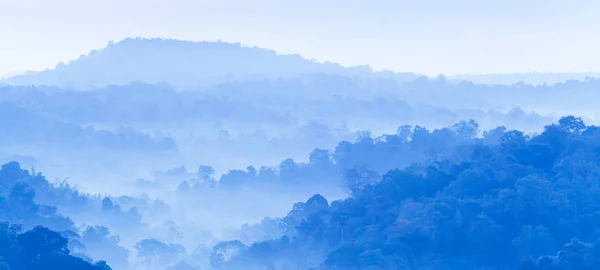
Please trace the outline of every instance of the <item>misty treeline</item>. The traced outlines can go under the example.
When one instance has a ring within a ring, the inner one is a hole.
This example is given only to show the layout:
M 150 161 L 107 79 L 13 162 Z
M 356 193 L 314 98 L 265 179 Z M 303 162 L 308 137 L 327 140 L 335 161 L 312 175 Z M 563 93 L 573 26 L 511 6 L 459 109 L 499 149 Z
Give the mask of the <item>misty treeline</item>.
M 307 153 L 316 148 L 331 149 L 340 141 L 356 139 L 362 131 L 370 131 L 376 136 L 386 133 L 392 133 L 399 124 L 419 125 L 430 128 L 442 128 L 464 119 L 475 119 L 482 127 L 489 128 L 501 125 L 529 132 L 538 131 L 546 124 L 556 120 L 556 115 L 547 112 L 549 107 L 561 107 L 571 111 L 575 101 L 564 98 L 554 99 L 566 103 L 539 107 L 544 103 L 535 103 L 542 96 L 595 87 L 596 81 L 579 82 L 568 87 L 559 85 L 534 87 L 522 89 L 518 86 L 486 86 L 466 83 L 457 85 L 438 78 L 401 83 L 383 78 L 364 79 L 325 74 L 313 74 L 294 79 L 235 81 L 183 91 L 166 84 L 135 83 L 103 87 L 87 91 L 66 89 L 50 86 L 0 86 L 0 124 L 5 127 L 0 136 L 0 158 L 9 162 L 8 157 L 17 154 L 31 161 L 24 164 L 36 167 L 53 177 L 86 178 L 85 170 L 95 170 L 105 178 L 119 178 L 130 187 L 137 176 L 134 171 L 166 170 L 183 164 L 187 165 L 210 164 L 220 175 L 230 169 L 273 164 L 287 157 L 306 161 Z M 532 92 L 531 96 L 521 98 L 522 107 L 507 98 L 515 92 Z M 494 99 L 482 100 L 482 92 L 498 94 Z M 123 173 L 118 174 L 103 170 L 106 166 Z M 584 101 L 594 100 L 592 96 L 585 96 Z M 94 163 L 84 161 L 94 159 Z
M 166 83 L 152 84 L 137 82 L 124 85 L 113 85 L 85 91 L 51 86 L 1 86 L 3 94 L 0 98 L 3 107 L 22 110 L 23 118 L 46 119 L 85 126 L 93 124 L 106 127 L 135 126 L 142 129 L 159 124 L 172 128 L 182 128 L 188 124 L 200 121 L 227 128 L 229 124 L 247 124 L 246 129 L 255 124 L 268 125 L 287 128 L 313 121 L 319 121 L 331 125 L 345 122 L 350 126 L 359 126 L 366 119 L 386 125 L 393 121 L 409 124 L 434 125 L 439 128 L 464 119 L 473 119 L 490 128 L 501 122 L 511 121 L 525 129 L 531 124 L 540 125 L 539 121 L 559 107 L 565 110 L 587 112 L 594 108 L 593 100 L 598 96 L 595 90 L 600 84 L 600 80 L 570 81 L 549 85 L 485 85 L 466 82 L 453 83 L 443 78 L 425 78 L 403 83 L 377 78 L 357 78 L 325 74 L 311 74 L 292 79 L 234 81 L 226 82 L 213 86 L 187 90 L 178 90 Z M 370 128 L 381 128 L 376 125 Z
M 348 193 L 348 198 L 330 200 L 317 194 L 293 206 L 286 216 L 266 218 L 263 222 L 241 228 L 239 235 L 246 231 L 264 231 L 253 242 L 231 239 L 213 243 L 210 249 L 187 250 L 172 223 L 162 239 L 145 237 L 124 245 L 107 224 L 112 218 L 124 221 L 115 231 L 143 230 L 151 221 L 138 213 L 135 207 L 128 210 L 117 203 L 128 204 L 127 199 L 84 194 L 66 184 L 50 184 L 41 174 L 23 169 L 16 162 L 5 164 L 0 172 L 0 217 L 4 222 L 0 265 L 7 269 L 53 269 L 50 264 L 81 269 L 106 268 L 105 259 L 111 266 L 111 258 L 120 269 L 137 266 L 158 269 L 198 269 L 201 263 L 204 269 L 597 269 L 600 265 L 600 246 L 597 226 L 600 207 L 598 178 L 600 155 L 600 127 L 585 124 L 580 118 L 568 116 L 544 128 L 543 132 L 531 135 L 501 127 L 482 132 L 475 121 L 462 121 L 447 128 L 431 130 L 421 127 L 401 126 L 395 134 L 378 137 L 363 134 L 355 142 L 341 142 L 333 153 L 319 149 L 313 151 L 307 165 L 284 160 L 271 174 L 250 169 L 231 173 L 202 189 L 223 189 L 298 185 L 303 181 L 309 186 L 325 180 L 328 173 L 338 170 L 343 176 L 342 184 Z M 61 212 L 74 214 L 88 210 L 92 216 L 106 216 L 87 226 L 77 225 Z M 212 171 L 207 165 L 198 169 L 198 178 L 209 179 Z M 148 201 L 154 210 L 171 211 L 168 205 Z M 188 208 L 212 206 L 189 204 Z

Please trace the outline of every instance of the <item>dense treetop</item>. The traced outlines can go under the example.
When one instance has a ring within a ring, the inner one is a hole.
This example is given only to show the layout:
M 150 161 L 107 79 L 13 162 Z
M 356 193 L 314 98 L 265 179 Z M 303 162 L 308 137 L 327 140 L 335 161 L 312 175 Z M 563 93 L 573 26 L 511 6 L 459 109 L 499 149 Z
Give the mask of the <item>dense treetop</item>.
M 105 262 L 101 261 L 95 263 L 90 259 L 84 256 L 72 256 L 69 246 L 73 236 L 77 237 L 75 225 L 69 218 L 57 213 L 57 207 L 37 204 L 34 200 L 36 193 L 35 188 L 39 191 L 51 188 L 47 181 L 39 175 L 32 175 L 20 168 L 18 163 L 13 162 L 3 165 L 0 171 L 0 270 L 24 270 L 45 269 L 52 270 L 56 269 L 107 270 L 111 269 Z M 74 199 L 79 196 L 75 191 L 72 195 Z
M 298 205 L 282 220 L 284 237 L 247 246 L 238 242 L 226 242 L 214 247 L 212 265 L 221 269 L 241 269 L 241 265 L 285 269 L 295 265 L 301 268 L 338 269 L 597 269 L 600 265 L 600 247 L 597 214 L 600 209 L 598 172 L 600 172 L 600 127 L 585 125 L 578 117 L 563 117 L 558 123 L 546 127 L 542 134 L 529 136 L 515 130 L 503 132 L 496 144 L 486 144 L 479 138 L 473 138 L 470 144 L 459 146 L 461 154 L 460 159 L 439 159 L 388 172 L 375 183 L 356 186 L 351 197 L 330 203 L 319 194 Z

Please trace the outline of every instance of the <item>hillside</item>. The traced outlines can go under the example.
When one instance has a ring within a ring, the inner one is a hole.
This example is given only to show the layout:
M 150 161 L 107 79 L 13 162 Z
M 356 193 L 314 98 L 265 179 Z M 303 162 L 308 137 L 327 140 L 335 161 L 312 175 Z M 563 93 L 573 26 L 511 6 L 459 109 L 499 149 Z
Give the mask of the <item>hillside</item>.
M 4 79 L 0 83 L 15 85 L 53 85 L 72 88 L 81 88 L 100 87 L 113 84 L 126 84 L 137 81 L 148 83 L 168 83 L 179 88 L 192 87 L 236 79 L 269 78 L 287 78 L 309 73 L 322 73 L 355 76 L 377 76 L 394 77 L 402 81 L 411 80 L 419 76 L 410 73 L 402 74 L 387 72 L 373 72 L 369 66 L 362 66 L 347 68 L 335 63 L 321 63 L 303 58 L 299 55 L 279 55 L 275 51 L 254 47 L 247 47 L 237 43 L 213 42 L 196 42 L 162 39 L 129 38 L 116 43 L 110 43 L 105 48 L 92 51 L 69 63 L 60 63 L 53 69 L 37 72 L 30 72 Z

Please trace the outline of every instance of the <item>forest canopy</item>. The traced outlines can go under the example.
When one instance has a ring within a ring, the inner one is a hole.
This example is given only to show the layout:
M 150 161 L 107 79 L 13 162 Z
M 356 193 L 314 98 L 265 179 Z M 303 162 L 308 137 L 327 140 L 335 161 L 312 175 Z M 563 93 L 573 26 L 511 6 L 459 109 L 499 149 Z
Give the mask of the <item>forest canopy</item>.
M 461 156 L 457 159 L 439 159 L 389 171 L 375 183 L 359 186 L 349 198 L 330 202 L 319 194 L 298 205 L 281 221 L 285 224 L 284 237 L 247 245 L 236 242 L 225 242 L 214 247 L 211 263 L 213 267 L 221 269 L 251 269 L 243 266 L 253 265 L 257 268 L 285 269 L 285 265 L 295 265 L 303 269 L 567 269 L 598 269 L 600 265 L 600 231 L 597 227 L 600 208 L 599 192 L 600 128 L 596 126 L 586 126 L 581 119 L 569 116 L 560 119 L 558 123 L 547 126 L 541 134 L 529 136 L 517 130 L 505 131 L 496 144 L 486 144 L 479 138 L 472 138 L 472 143 L 460 146 Z M 235 250 L 234 256 L 224 257 L 223 252 Z
M 218 243 L 213 246 L 207 261 L 211 269 L 381 269 L 595 269 L 600 267 L 600 231 L 597 227 L 600 210 L 600 183 L 597 176 L 600 172 L 600 127 L 585 124 L 579 117 L 567 116 L 548 126 L 541 133 L 530 135 L 501 127 L 481 133 L 475 121 L 464 121 L 448 128 L 430 131 L 419 127 L 400 127 L 397 133 L 374 139 L 367 134 L 355 142 L 341 142 L 334 154 L 318 149 L 311 154 L 311 167 L 299 169 L 278 172 L 298 175 L 298 181 L 308 181 L 335 168 L 344 172 L 349 197 L 332 201 L 318 194 L 294 206 L 288 214 L 253 226 L 262 227 L 272 234 L 254 242 L 231 240 Z M 97 199 L 65 187 L 55 187 L 38 176 L 21 169 L 17 163 L 8 163 L 0 170 L 1 218 L 12 223 L 25 224 L 28 229 L 8 223 L 2 225 L 1 266 L 7 269 L 38 269 L 39 263 L 46 265 L 77 265 L 75 269 L 109 269 L 103 261 L 95 262 L 83 255 L 73 256 L 68 253 L 75 239 L 82 239 L 69 219 L 56 212 L 56 208 L 37 204 L 34 200 L 38 192 L 49 201 L 85 205 Z M 141 258 L 146 256 L 150 262 L 171 265 L 172 269 L 188 269 L 193 262 L 181 245 L 149 238 L 140 240 L 135 246 Z M 410 163 L 380 163 L 386 160 L 394 160 L 410 152 L 427 156 Z M 234 183 L 225 176 L 214 188 L 242 187 L 260 179 Z M 111 200 L 104 198 L 100 211 L 122 211 Z M 81 234 L 107 235 L 103 228 L 93 228 Z M 198 170 L 206 177 L 214 172 L 207 166 Z M 34 224 L 42 224 L 66 232 L 60 233 Z M 72 195 L 52 197 L 69 190 Z M 36 256 L 37 260 L 29 260 L 27 256 Z M 341 159 L 342 148 L 346 159 Z

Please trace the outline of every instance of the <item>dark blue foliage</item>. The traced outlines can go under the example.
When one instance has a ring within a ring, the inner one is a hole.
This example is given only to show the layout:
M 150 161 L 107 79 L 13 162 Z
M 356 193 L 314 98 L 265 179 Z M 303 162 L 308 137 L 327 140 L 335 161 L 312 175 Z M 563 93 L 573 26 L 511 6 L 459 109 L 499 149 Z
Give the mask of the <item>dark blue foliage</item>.
M 298 204 L 283 221 L 292 226 L 283 238 L 261 242 L 248 246 L 237 244 L 235 255 L 215 265 L 222 269 L 240 269 L 239 265 L 252 265 L 258 269 L 291 263 L 303 269 L 313 266 L 322 269 L 574 269 L 588 270 L 600 268 L 600 234 L 598 214 L 600 210 L 600 181 L 598 177 L 600 170 L 600 133 L 596 126 L 586 126 L 578 117 L 563 117 L 557 124 L 550 125 L 539 135 L 527 136 L 517 131 L 504 131 L 495 144 L 486 142 L 486 138 L 474 138 L 472 131 L 462 127 L 446 134 L 444 140 L 448 141 L 448 136 L 457 136 L 450 145 L 422 144 L 419 131 L 413 131 L 407 147 L 428 147 L 430 153 L 455 153 L 435 160 L 424 161 L 404 169 L 395 169 L 386 173 L 376 182 L 369 181 L 347 199 L 330 203 L 320 195 L 316 195 L 303 204 Z M 393 154 L 370 154 L 363 149 L 363 155 L 355 157 L 370 160 L 393 158 Z M 345 144 L 346 149 L 366 146 L 374 149 L 378 144 L 361 142 Z M 455 143 L 459 136 L 462 143 Z M 219 255 L 220 247 L 214 250 Z M 436 136 L 434 132 L 426 136 Z

